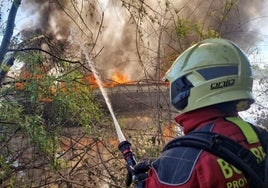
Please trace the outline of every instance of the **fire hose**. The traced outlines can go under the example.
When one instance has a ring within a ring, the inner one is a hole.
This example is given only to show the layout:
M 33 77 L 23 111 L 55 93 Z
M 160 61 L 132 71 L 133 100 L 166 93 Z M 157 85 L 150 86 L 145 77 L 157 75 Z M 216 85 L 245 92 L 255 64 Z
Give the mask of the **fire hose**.
M 131 145 L 130 142 L 127 141 L 123 134 L 120 126 L 117 120 L 113 111 L 112 106 L 107 94 L 102 86 L 100 86 L 100 89 L 105 100 L 107 106 L 109 110 L 113 120 L 116 131 L 118 137 L 119 143 L 118 147 L 121 152 L 122 153 L 127 164 L 127 168 L 129 172 L 130 170 L 132 177 L 132 181 L 134 177 L 134 168 L 133 168 L 137 162 L 136 161 L 133 153 L 131 149 Z M 131 182 L 129 183 L 126 182 L 127 186 L 129 184 L 131 184 Z
M 131 149 L 131 145 L 130 142 L 127 141 L 123 134 L 120 126 L 117 120 L 113 111 L 112 106 L 106 91 L 105 90 L 102 86 L 103 85 L 99 84 L 99 87 L 104 98 L 107 106 L 109 110 L 113 120 L 116 131 L 118 137 L 119 143 L 118 147 L 121 152 L 122 153 L 127 164 L 127 168 L 128 172 L 130 172 L 132 177 L 131 178 L 133 181 L 134 177 L 134 167 L 136 163 L 136 161 L 133 153 Z M 127 185 L 129 185 L 132 183 L 130 182 L 126 182 Z M 98 80 L 100 80 L 99 78 Z
M 119 149 L 123 155 L 124 159 L 125 159 L 128 171 L 130 171 L 132 177 L 132 181 L 134 177 L 133 171 L 134 173 L 134 167 L 136 164 L 137 163 L 133 153 L 131 149 L 131 143 L 125 139 L 124 135 L 123 134 L 119 124 L 114 116 L 113 112 L 112 114 L 111 112 L 112 118 L 113 116 L 114 123 L 116 130 L 119 141 L 120 142 L 118 146 Z M 131 184 L 131 182 L 126 182 L 127 185 Z
M 104 98 L 111 115 L 113 120 L 116 131 L 118 137 L 119 143 L 118 147 L 121 152 L 122 153 L 127 164 L 127 168 L 128 172 L 130 172 L 132 177 L 132 181 L 134 178 L 134 166 L 135 166 L 137 162 L 136 161 L 133 153 L 131 149 L 131 145 L 130 142 L 127 141 L 123 134 L 120 126 L 117 120 L 113 111 L 112 106 L 107 94 L 102 86 L 100 86 L 100 89 Z M 126 182 L 127 185 L 129 185 L 132 183 L 130 182 Z
M 89 66 L 90 67 L 93 74 L 96 79 L 97 83 L 102 94 L 105 100 L 107 106 L 113 119 L 117 134 L 119 142 L 120 142 L 118 146 L 119 149 L 122 153 L 127 164 L 127 168 L 131 173 L 133 179 L 134 177 L 134 167 L 136 163 L 136 161 L 133 153 L 131 149 L 131 144 L 125 138 L 123 134 L 119 124 L 115 116 L 113 111 L 112 106 L 107 93 L 104 88 L 102 84 L 101 79 L 98 73 L 87 52 L 89 52 L 88 51 L 81 41 L 77 38 L 77 41 L 80 46 L 82 51 L 85 56 Z M 75 36 L 77 35 L 72 34 Z M 73 30 L 70 31 L 73 32 Z

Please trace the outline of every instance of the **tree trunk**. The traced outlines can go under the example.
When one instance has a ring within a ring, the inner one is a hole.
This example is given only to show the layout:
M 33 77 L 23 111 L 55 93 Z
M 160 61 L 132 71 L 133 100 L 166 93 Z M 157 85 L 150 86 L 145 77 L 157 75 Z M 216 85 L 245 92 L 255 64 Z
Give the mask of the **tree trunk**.
M 11 8 L 9 12 L 7 23 L 4 35 L 1 43 L 0 50 L 0 63 L 1 69 L 0 80 L 1 81 L 3 80 L 6 74 L 8 68 L 13 65 L 13 61 L 8 61 L 7 67 L 2 67 L 10 42 L 13 35 L 13 32 L 15 24 L 15 20 L 18 9 L 21 3 L 21 0 L 14 0 L 12 4 Z M 0 84 L 2 83 L 0 81 Z

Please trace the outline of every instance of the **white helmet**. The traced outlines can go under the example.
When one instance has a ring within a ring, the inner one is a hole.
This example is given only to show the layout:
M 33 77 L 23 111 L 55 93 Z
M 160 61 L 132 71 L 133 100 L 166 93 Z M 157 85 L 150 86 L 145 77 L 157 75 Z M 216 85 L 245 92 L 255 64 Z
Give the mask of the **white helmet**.
M 238 111 L 247 109 L 254 101 L 252 94 L 252 87 L 253 81 L 251 67 L 248 58 L 240 48 L 231 41 L 222 39 L 214 38 L 216 39 L 208 39 L 200 42 L 189 48 L 178 57 L 164 77 L 170 81 L 170 100 L 174 107 L 183 113 L 204 107 L 225 102 L 234 101 L 243 101 L 243 105 L 239 107 Z

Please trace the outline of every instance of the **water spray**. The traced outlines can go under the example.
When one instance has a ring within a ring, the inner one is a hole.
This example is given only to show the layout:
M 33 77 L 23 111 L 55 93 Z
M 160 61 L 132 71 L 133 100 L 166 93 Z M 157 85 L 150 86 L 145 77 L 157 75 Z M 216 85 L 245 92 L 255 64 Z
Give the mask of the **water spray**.
M 92 72 L 96 79 L 97 83 L 104 98 L 107 106 L 112 117 L 116 131 L 119 142 L 119 143 L 118 147 L 121 152 L 123 155 L 128 167 L 127 168 L 132 171 L 134 166 L 136 163 L 136 161 L 133 153 L 131 149 L 131 143 L 127 141 L 125 137 L 122 132 L 121 128 L 116 118 L 110 101 L 107 93 L 105 89 L 102 85 L 101 79 L 99 77 L 94 66 L 91 61 L 90 62 L 88 58 L 87 60 L 89 63 L 92 70 Z
M 127 168 L 129 172 L 130 169 L 132 177 L 134 177 L 133 174 L 133 168 L 136 163 L 136 161 L 133 153 L 131 149 L 131 143 L 127 141 L 125 137 L 122 132 L 121 128 L 116 118 L 112 107 L 111 102 L 105 89 L 102 84 L 102 83 L 101 79 L 88 54 L 87 51 L 82 43 L 79 44 L 85 56 L 89 66 L 95 78 L 102 95 L 103 95 L 105 102 L 108 108 L 113 120 L 117 135 L 119 142 L 119 143 L 118 147 L 121 152 L 122 153 L 127 164 Z

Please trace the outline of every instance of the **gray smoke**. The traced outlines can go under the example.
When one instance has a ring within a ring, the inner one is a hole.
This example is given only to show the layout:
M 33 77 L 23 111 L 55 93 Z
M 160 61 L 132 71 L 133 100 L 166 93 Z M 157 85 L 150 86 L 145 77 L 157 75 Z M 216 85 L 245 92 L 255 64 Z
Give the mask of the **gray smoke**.
M 29 14 L 29 21 L 23 29 L 23 35 L 26 39 L 31 34 L 38 32 L 47 34 L 53 37 L 57 40 L 67 40 L 71 42 L 69 49 L 72 49 L 73 53 L 77 53 L 78 46 L 75 46 L 71 34 L 74 30 L 76 35 L 81 38 L 85 45 L 90 49 L 91 56 L 97 56 L 93 59 L 97 66 L 108 78 L 116 68 L 128 75 L 130 79 L 136 80 L 144 76 L 144 69 L 153 75 L 155 71 L 156 62 L 159 56 L 162 62 L 170 60 L 169 55 L 180 53 L 182 49 L 199 39 L 196 35 L 191 35 L 187 38 L 180 39 L 174 35 L 174 28 L 177 24 L 177 19 L 183 19 L 190 22 L 198 23 L 203 27 L 202 30 L 215 30 L 219 32 L 222 37 L 232 40 L 240 45 L 243 49 L 248 50 L 257 42 L 261 39 L 257 28 L 252 27 L 252 23 L 255 18 L 261 17 L 264 10 L 264 1 L 260 0 L 255 1 L 247 0 L 212 0 L 208 1 L 200 0 L 175 0 L 169 2 L 166 0 L 158 1 L 150 0 L 140 1 L 138 0 L 134 2 L 135 6 L 131 7 L 128 3 L 134 1 L 122 0 L 94 0 L 90 1 L 60 0 L 24 0 L 22 6 L 24 11 Z M 156 53 L 161 49 L 161 54 Z M 159 41 L 161 35 L 161 41 Z

